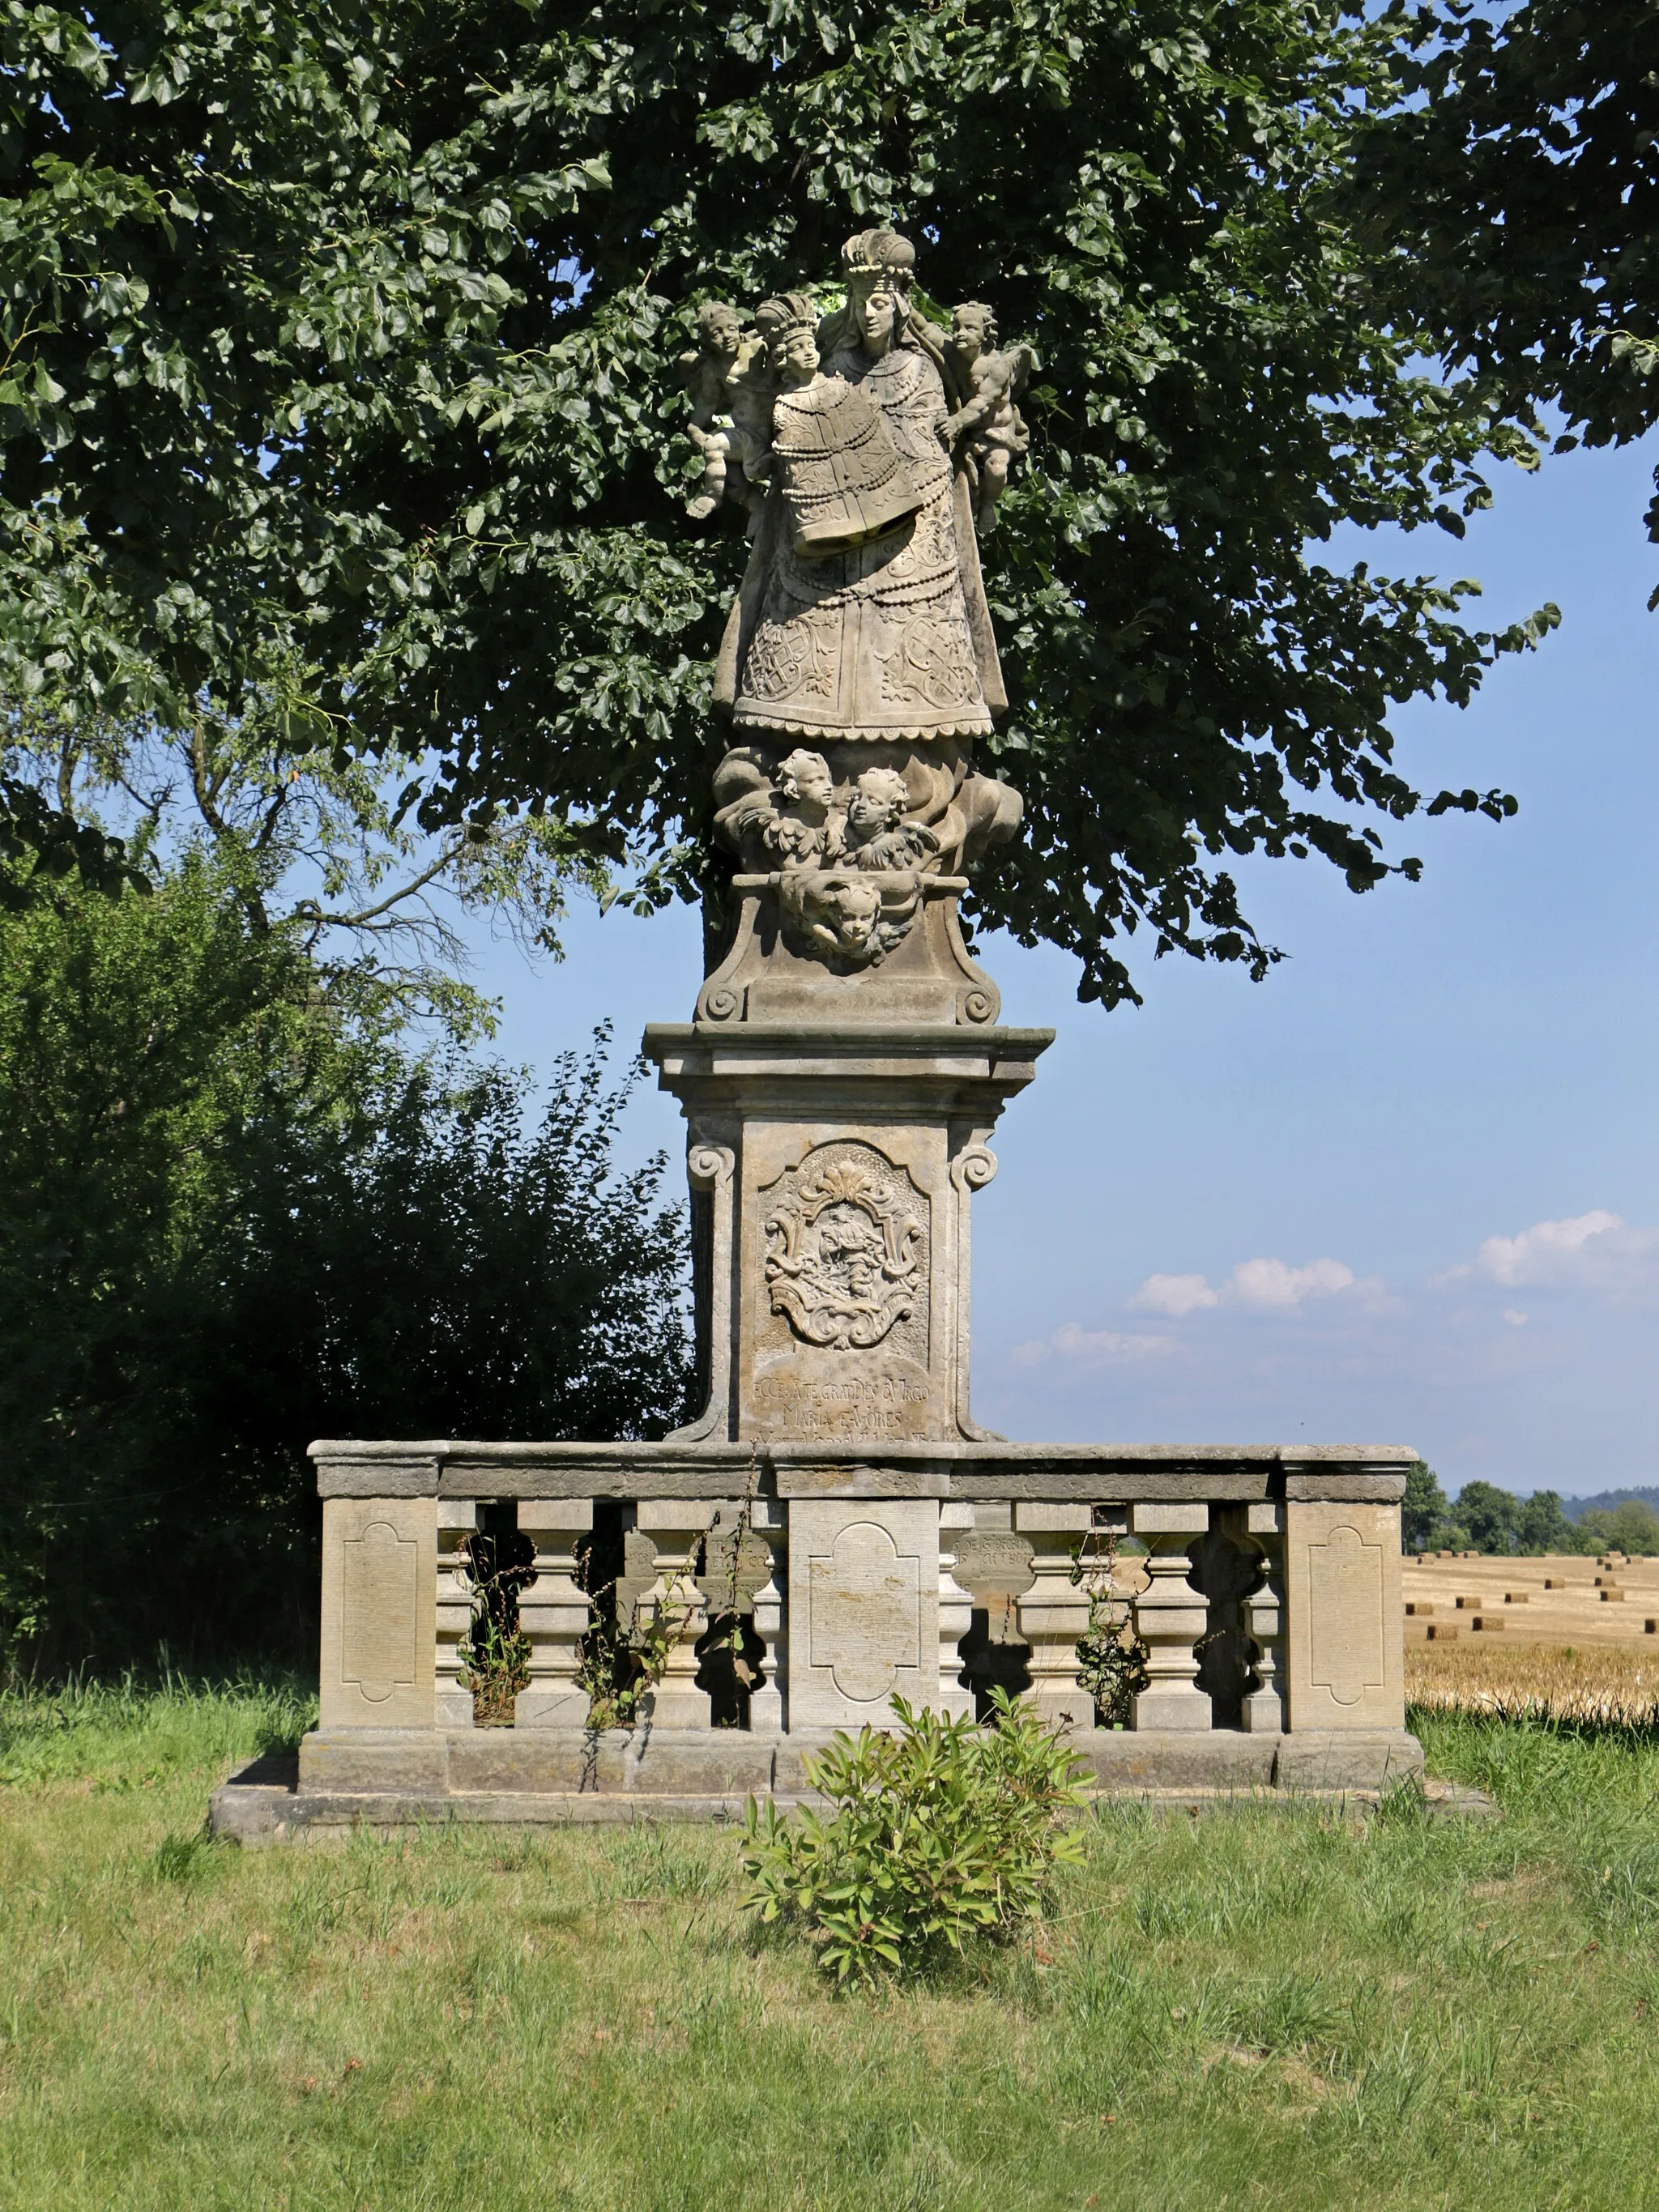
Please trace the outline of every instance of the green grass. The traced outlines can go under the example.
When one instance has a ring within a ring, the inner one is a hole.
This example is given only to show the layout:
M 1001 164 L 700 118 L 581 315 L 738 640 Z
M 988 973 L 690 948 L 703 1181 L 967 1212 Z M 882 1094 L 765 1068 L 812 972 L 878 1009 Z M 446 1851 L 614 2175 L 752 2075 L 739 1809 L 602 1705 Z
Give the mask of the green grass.
M 178 1683 L 0 1702 L 0 2207 L 456 2207 L 560 2212 L 1037 2212 L 1048 2208 L 1586 2207 L 1659 2204 L 1652 2140 L 1659 2071 L 1659 1740 L 1430 1716 L 1421 1724 L 1436 1770 L 1490 1788 L 1506 1808 L 1502 1822 L 1435 1820 L 1403 1799 L 1370 1824 L 1308 1808 L 1157 1820 L 1125 1808 L 1092 1822 L 1087 1869 L 1066 1878 L 1041 1938 L 921 1990 L 838 1999 L 791 1940 L 754 1941 L 738 1916 L 730 1833 L 646 1826 L 538 1835 L 473 1830 L 246 1853 L 202 1836 L 205 1793 L 234 1758 L 295 1738 L 307 1711 L 293 1685 L 252 1682 L 197 1691 Z

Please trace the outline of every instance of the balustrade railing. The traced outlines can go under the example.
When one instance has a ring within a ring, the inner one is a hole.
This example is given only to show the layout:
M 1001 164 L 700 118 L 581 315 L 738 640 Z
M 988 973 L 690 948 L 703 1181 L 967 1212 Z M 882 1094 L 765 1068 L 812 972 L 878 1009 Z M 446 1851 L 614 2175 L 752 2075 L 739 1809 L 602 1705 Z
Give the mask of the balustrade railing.
M 813 1743 L 835 1729 L 887 1722 L 894 1692 L 945 1711 L 981 1711 L 993 1679 L 1026 1694 L 1045 1717 L 1068 1723 L 1086 1756 L 1133 1758 L 1123 1737 L 1182 1740 L 1401 1737 L 1403 1701 L 1399 1502 L 1407 1455 L 1375 1452 L 1060 1450 L 988 1444 L 896 1449 L 878 1465 L 812 1451 L 678 1443 L 608 1446 L 318 1445 L 326 1555 L 321 1731 L 336 1783 L 386 1737 L 480 1735 L 459 1655 L 477 1595 L 469 1583 L 467 1547 L 489 1504 L 513 1513 L 534 1555 L 517 1616 L 528 1652 L 513 1711 L 513 1733 L 544 1748 L 589 1731 L 595 1630 L 651 1653 L 650 1680 L 631 1709 L 637 1735 L 738 1749 L 733 1737 Z M 1103 1632 L 1129 1655 L 1116 1707 L 1099 1710 L 1084 1660 Z M 741 1698 L 711 1699 L 711 1650 L 738 1667 Z M 595 1565 L 602 1528 L 620 1566 L 605 1584 Z M 495 1728 L 492 1772 L 507 1772 L 514 1755 Z

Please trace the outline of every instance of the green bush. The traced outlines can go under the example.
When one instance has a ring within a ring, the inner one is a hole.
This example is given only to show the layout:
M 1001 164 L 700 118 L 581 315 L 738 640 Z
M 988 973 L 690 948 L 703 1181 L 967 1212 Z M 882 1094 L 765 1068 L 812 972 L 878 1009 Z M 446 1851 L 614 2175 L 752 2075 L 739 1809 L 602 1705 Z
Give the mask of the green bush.
M 337 995 L 293 932 L 253 927 L 229 871 L 193 856 L 160 875 L 149 897 L 103 898 L 70 880 L 0 921 L 0 1452 L 8 1512 L 0 1561 L 0 1672 L 52 1678 L 145 1662 L 163 1639 L 191 1666 L 314 1655 L 319 1513 L 305 1446 L 315 1436 L 617 1437 L 660 1434 L 683 1415 L 690 1378 L 684 1216 L 661 1200 L 665 1161 L 619 1170 L 614 1137 L 632 1077 L 609 1089 L 602 1050 L 559 1059 L 544 1103 L 509 1069 L 418 1046 Z
M 901 1727 L 896 1735 L 863 1729 L 855 1741 L 839 1732 L 830 1751 L 806 1761 L 807 1779 L 836 1808 L 828 1819 L 805 1809 L 795 1822 L 750 1800 L 741 1866 L 750 1884 L 744 1903 L 764 1923 L 794 1922 L 818 1944 L 818 1964 L 842 1981 L 872 1984 L 884 1974 L 919 1972 L 975 1938 L 1006 1941 L 1040 1911 L 1055 1866 L 1082 1861 L 1082 1832 L 1060 1829 L 1058 1814 L 1083 1801 L 1062 1729 L 1048 1728 L 999 1688 L 993 1691 L 994 1723 L 984 1726 L 891 1701 Z

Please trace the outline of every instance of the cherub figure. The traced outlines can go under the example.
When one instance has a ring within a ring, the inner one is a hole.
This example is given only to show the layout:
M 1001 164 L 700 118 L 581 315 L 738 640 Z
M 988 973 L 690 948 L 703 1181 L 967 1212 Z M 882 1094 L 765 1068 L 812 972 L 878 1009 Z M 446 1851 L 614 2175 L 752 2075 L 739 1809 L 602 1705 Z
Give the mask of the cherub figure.
M 941 438 L 953 451 L 964 445 L 978 474 L 975 522 L 981 535 L 994 528 L 994 508 L 1006 486 L 1011 462 L 1028 452 L 1030 438 L 1015 402 L 1026 384 L 1036 357 L 1029 346 L 1019 345 L 1006 352 L 996 350 L 997 330 L 994 310 L 984 303 L 968 302 L 954 308 L 950 347 L 961 381 L 971 394 L 940 428 Z
M 748 482 L 745 465 L 760 459 L 770 447 L 770 395 L 763 339 L 744 333 L 737 312 L 723 301 L 708 301 L 697 309 L 698 349 L 682 354 L 678 365 L 691 403 L 690 437 L 702 455 L 704 465 L 699 492 L 687 504 L 688 515 L 700 520 L 714 514 L 725 496 L 730 495 L 756 507 L 761 496 Z
M 926 824 L 902 820 L 909 799 L 903 776 L 894 769 L 877 767 L 865 770 L 857 780 L 848 802 L 843 833 L 843 853 L 848 864 L 868 871 L 912 869 L 922 865 L 939 850 L 939 840 Z
M 799 747 L 780 763 L 774 775 L 775 811 L 758 824 L 763 841 L 785 866 L 831 861 L 840 856 L 841 842 L 838 824 L 830 818 L 835 788 L 830 769 L 821 755 Z

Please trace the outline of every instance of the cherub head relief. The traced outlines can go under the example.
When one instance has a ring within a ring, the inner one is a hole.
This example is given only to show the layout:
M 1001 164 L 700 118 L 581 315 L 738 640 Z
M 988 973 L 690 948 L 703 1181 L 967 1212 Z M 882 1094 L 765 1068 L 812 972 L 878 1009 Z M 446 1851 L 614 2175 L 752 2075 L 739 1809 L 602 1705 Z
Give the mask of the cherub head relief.
M 799 747 L 786 757 L 773 772 L 773 813 L 762 831 L 767 847 L 785 865 L 813 865 L 827 858 L 833 835 L 828 823 L 834 796 L 833 778 L 822 755 Z
M 996 350 L 997 327 L 994 312 L 988 304 L 965 301 L 952 310 L 951 349 L 965 366 L 970 365 L 981 356 Z
M 805 295 L 791 293 L 763 301 L 756 312 L 757 328 L 765 346 L 769 370 L 784 390 L 798 390 L 810 384 L 819 371 L 819 359 L 817 336 L 819 313 Z
M 817 827 L 826 820 L 834 796 L 833 777 L 823 756 L 799 747 L 785 757 L 774 773 L 774 783 L 779 799 L 802 819 Z
M 860 775 L 848 801 L 843 847 L 848 862 L 862 869 L 879 871 L 915 868 L 939 851 L 939 838 L 924 824 L 902 820 L 910 799 L 904 777 L 895 769 L 874 766 Z
M 858 779 L 848 803 L 848 830 L 849 844 L 861 846 L 899 822 L 908 804 L 908 793 L 903 777 L 896 770 L 879 767 L 866 769 Z
M 696 313 L 696 332 L 701 345 L 705 354 L 735 362 L 742 344 L 742 330 L 739 318 L 734 308 L 723 301 L 711 301 L 700 305 Z

